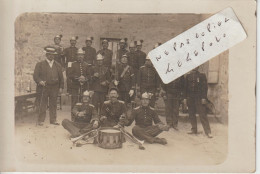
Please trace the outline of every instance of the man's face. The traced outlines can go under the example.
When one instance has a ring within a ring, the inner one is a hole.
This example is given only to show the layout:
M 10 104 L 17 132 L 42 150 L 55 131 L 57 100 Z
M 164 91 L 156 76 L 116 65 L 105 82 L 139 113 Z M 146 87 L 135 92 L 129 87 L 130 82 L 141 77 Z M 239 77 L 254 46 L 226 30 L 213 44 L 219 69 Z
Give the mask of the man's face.
M 136 47 L 139 52 L 142 48 L 142 45 L 137 45 Z
M 108 47 L 108 43 L 107 42 L 103 42 L 102 47 L 103 45 L 103 49 L 107 49 Z
M 82 98 L 83 103 L 88 103 L 90 101 L 90 97 L 88 96 L 83 96 L 83 100 Z
M 97 60 L 97 63 L 100 67 L 103 63 L 103 60 Z
M 145 98 L 142 98 L 141 101 L 142 106 L 147 107 L 149 104 L 150 100 Z
M 118 94 L 116 90 L 111 90 L 109 93 L 109 97 L 111 101 L 116 101 L 118 97 Z
M 70 43 L 72 47 L 75 47 L 76 43 L 76 41 L 74 40 L 70 40 Z
M 92 45 L 92 41 L 87 40 L 86 42 L 86 46 L 89 47 Z
M 121 63 L 123 64 L 127 64 L 128 62 L 128 61 L 127 57 L 123 57 L 122 59 L 121 57 Z
M 132 54 L 135 50 L 135 47 L 130 47 L 129 49 Z
M 56 55 L 47 53 L 46 56 L 48 60 L 52 61 L 55 57 L 55 56 Z
M 54 43 L 58 45 L 60 44 L 61 40 L 60 38 L 56 37 L 54 39 Z
M 125 45 L 125 43 L 121 42 L 119 43 L 120 49 L 124 49 Z
M 77 54 L 77 59 L 79 62 L 83 62 L 84 56 L 83 54 Z

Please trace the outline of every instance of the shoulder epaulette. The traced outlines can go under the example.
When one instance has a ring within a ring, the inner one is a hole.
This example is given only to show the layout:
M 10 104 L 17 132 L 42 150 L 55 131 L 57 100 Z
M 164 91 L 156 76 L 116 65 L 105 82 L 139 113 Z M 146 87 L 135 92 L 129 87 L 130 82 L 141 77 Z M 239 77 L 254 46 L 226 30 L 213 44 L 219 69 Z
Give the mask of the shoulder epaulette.
M 118 99 L 119 103 L 125 104 L 125 102 L 121 100 L 119 100 Z
M 136 110 L 140 108 L 140 106 L 139 106 L 135 108 L 133 109 Z
M 110 102 L 110 100 L 106 101 L 105 100 L 104 104 L 109 104 Z
M 149 106 L 151 110 L 155 110 L 153 107 Z
M 141 66 L 140 69 L 145 67 L 146 66 Z
M 76 103 L 76 106 L 81 106 L 83 104 L 81 103 Z
M 90 104 L 89 105 L 89 106 L 94 107 L 96 107 L 94 105 Z

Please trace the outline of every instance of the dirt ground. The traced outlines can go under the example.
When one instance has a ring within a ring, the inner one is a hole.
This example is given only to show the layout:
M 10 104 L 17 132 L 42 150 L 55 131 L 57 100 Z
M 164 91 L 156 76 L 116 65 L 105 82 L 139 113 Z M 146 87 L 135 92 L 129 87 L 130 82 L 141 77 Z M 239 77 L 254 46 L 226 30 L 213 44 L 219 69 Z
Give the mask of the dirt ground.
M 81 147 L 74 147 L 69 138 L 69 133 L 61 126 L 49 125 L 49 117 L 47 116 L 45 121 L 45 125 L 41 127 L 35 125 L 35 114 L 30 114 L 16 121 L 15 131 L 16 147 L 16 159 L 19 164 L 17 167 L 17 171 L 30 171 L 37 170 L 29 167 L 37 164 L 46 166 L 55 165 L 55 171 L 64 171 L 62 166 L 75 165 L 118 165 L 122 167 L 132 165 L 140 166 L 141 165 L 157 166 L 192 165 L 216 165 L 224 162 L 227 154 L 228 144 L 228 126 L 215 122 L 213 118 L 211 119 L 212 139 L 208 139 L 203 132 L 199 119 L 198 120 L 198 129 L 200 133 L 197 135 L 188 135 L 187 132 L 190 128 L 190 124 L 188 121 L 187 116 L 182 116 L 179 125 L 179 131 L 171 129 L 167 132 L 162 132 L 159 136 L 167 139 L 168 143 L 167 145 L 154 144 L 144 144 L 146 150 L 139 150 L 137 146 L 128 140 L 124 143 L 122 148 L 113 150 L 100 148 L 93 144 L 87 144 Z M 62 122 L 63 119 L 70 118 L 70 106 L 63 106 L 62 110 L 58 110 L 58 122 Z M 80 171 L 81 169 L 74 168 L 69 171 Z M 41 170 L 47 171 L 51 170 L 50 168 L 46 167 Z M 125 129 L 130 132 L 133 125 Z M 165 122 L 165 117 L 160 116 L 161 120 Z

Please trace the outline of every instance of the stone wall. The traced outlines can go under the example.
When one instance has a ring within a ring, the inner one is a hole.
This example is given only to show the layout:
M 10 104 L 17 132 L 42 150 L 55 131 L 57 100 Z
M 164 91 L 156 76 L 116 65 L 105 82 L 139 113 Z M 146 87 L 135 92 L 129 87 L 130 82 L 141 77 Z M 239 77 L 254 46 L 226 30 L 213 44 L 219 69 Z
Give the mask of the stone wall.
M 81 47 L 85 45 L 84 40 L 85 42 L 86 37 L 93 36 L 94 38 L 93 46 L 98 50 L 100 49 L 100 38 L 128 38 L 128 43 L 135 40 L 144 39 L 143 51 L 148 52 L 151 50 L 156 42 L 164 42 L 190 28 L 208 17 L 210 15 L 190 14 L 73 14 L 39 13 L 25 13 L 17 17 L 15 24 L 15 81 L 17 90 L 23 80 L 23 88 L 26 88 L 28 80 L 32 80 L 32 88 L 35 89 L 35 85 L 32 79 L 32 74 L 36 63 L 45 59 L 43 48 L 45 46 L 53 43 L 53 36 L 63 33 L 62 44 L 65 48 L 69 46 L 69 39 L 73 36 L 80 36 L 76 47 Z M 220 55 L 220 64 L 219 83 L 210 86 L 209 91 L 210 98 L 216 100 L 216 105 L 218 112 L 222 116 L 227 118 L 227 106 L 228 64 L 228 54 Z M 206 67 L 204 71 L 208 71 Z

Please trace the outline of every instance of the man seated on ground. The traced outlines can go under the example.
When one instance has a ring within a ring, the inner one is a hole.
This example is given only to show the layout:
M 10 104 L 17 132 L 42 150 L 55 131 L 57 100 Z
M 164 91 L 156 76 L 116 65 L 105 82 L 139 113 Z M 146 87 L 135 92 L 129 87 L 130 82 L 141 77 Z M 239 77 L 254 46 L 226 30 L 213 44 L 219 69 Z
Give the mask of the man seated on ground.
M 141 140 L 144 140 L 149 143 L 157 143 L 165 145 L 167 143 L 166 139 L 155 137 L 158 135 L 163 131 L 168 131 L 169 127 L 168 126 L 163 124 L 159 118 L 155 110 L 150 105 L 149 107 L 150 102 L 150 98 L 149 94 L 145 92 L 145 93 L 142 94 L 141 101 L 141 106 L 140 106 L 136 108 L 132 111 L 131 117 L 126 125 L 126 126 L 130 126 L 135 119 L 135 121 L 136 125 L 133 127 L 132 132 L 135 137 Z M 153 125 L 153 121 L 154 123 L 156 125 Z
M 127 111 L 126 106 L 124 102 L 120 100 L 118 100 L 118 89 L 116 88 L 111 88 L 109 91 L 109 100 L 104 102 L 104 103 L 101 110 L 101 118 L 100 116 L 101 127 L 105 127 L 124 126 L 126 119 L 126 113 Z
M 88 91 L 85 91 L 83 94 L 83 100 L 82 98 L 83 103 L 77 103 L 73 108 L 72 112 L 74 115 L 75 119 L 73 122 L 67 119 L 65 119 L 62 121 L 62 125 L 66 130 L 70 132 L 71 136 L 71 138 L 74 138 L 79 136 L 82 134 L 92 130 L 98 128 L 99 124 L 99 118 L 96 110 L 94 106 L 95 105 L 90 104 L 90 95 Z

